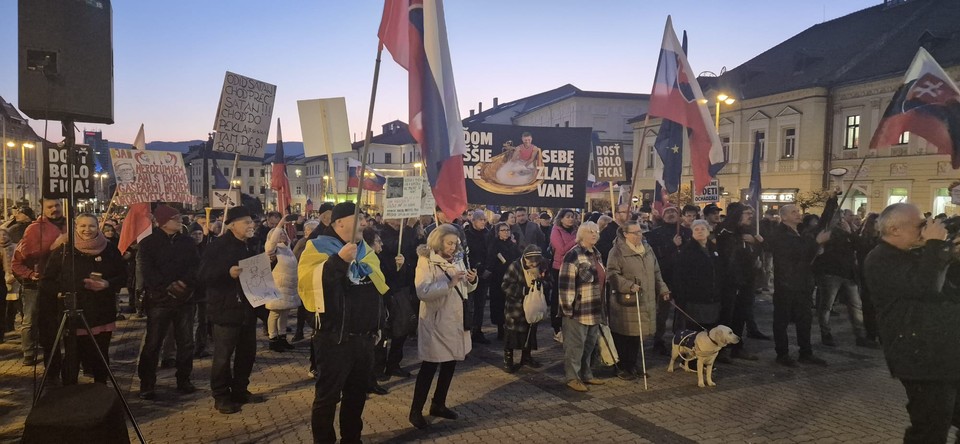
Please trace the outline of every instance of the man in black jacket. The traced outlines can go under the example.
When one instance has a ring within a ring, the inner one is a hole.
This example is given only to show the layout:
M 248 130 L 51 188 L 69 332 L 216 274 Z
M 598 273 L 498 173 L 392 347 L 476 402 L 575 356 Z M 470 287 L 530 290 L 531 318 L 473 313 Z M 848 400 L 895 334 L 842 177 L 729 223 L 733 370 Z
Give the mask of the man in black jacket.
M 644 236 L 649 244 L 653 249 L 661 270 L 661 276 L 669 289 L 676 284 L 676 270 L 678 266 L 678 262 L 680 247 L 692 238 L 692 231 L 688 228 L 679 226 L 680 216 L 679 210 L 675 207 L 667 207 L 663 212 L 661 225 Z M 672 310 L 672 304 L 657 297 L 656 320 L 656 329 L 654 335 L 654 350 L 663 355 L 668 355 L 669 351 L 662 339 L 666 329 L 666 323 Z
M 865 280 L 880 315 L 879 324 L 880 337 L 889 370 L 904 385 L 908 399 L 907 408 L 912 424 L 904 434 L 904 443 L 946 443 L 950 425 L 960 426 L 960 346 L 960 328 L 960 263 L 951 258 L 950 243 L 944 241 L 948 234 L 941 222 L 928 220 L 925 226 L 919 210 L 913 204 L 899 203 L 888 206 L 880 215 L 878 222 L 881 239 L 877 247 L 868 254 L 865 261 Z
M 487 293 L 489 289 L 489 279 L 490 273 L 486 271 L 487 243 L 490 232 L 484 212 L 476 209 L 472 214 L 470 223 L 464 229 L 464 234 L 469 252 L 468 260 L 471 266 L 484 278 L 479 280 L 476 290 L 468 295 L 473 301 L 473 327 L 471 335 L 472 341 L 479 344 L 490 344 L 490 340 L 485 338 L 482 332 L 482 328 L 484 317 L 484 311 L 487 300 Z
M 814 236 L 813 230 L 808 230 L 803 236 L 797 231 L 803 217 L 797 205 L 786 205 L 780 208 L 782 223 L 773 230 L 769 240 L 774 262 L 774 316 L 773 325 L 776 355 L 776 362 L 787 367 L 797 367 L 797 361 L 790 357 L 787 333 L 787 326 L 792 320 L 796 325 L 797 342 L 800 348 L 799 362 L 825 366 L 825 361 L 813 355 L 810 337 L 812 318 L 811 296 L 815 287 L 812 266 L 820 245 L 830 240 L 830 231 L 824 231 Z
M 527 208 L 519 207 L 513 210 L 517 221 L 516 226 L 520 234 L 516 240 L 522 251 L 527 245 L 535 245 L 539 247 L 543 250 L 547 246 L 544 234 L 537 223 L 529 220 Z M 537 217 L 536 213 L 533 214 L 534 218 Z
M 196 270 L 199 263 L 199 254 L 191 237 L 181 234 L 182 228 L 180 214 L 174 208 L 161 204 L 154 210 L 153 215 L 158 228 L 140 243 L 137 258 L 138 275 L 141 276 L 147 322 L 146 333 L 140 354 L 138 369 L 140 384 L 139 398 L 151 401 L 156 398 L 155 390 L 157 366 L 163 341 L 170 327 L 174 328 L 176 346 L 177 390 L 187 395 L 197 390 L 189 380 L 192 372 L 194 347 L 193 327 L 196 304 L 193 299 L 193 293 L 197 286 Z
M 316 348 L 318 373 L 311 419 L 314 442 L 333 443 L 337 441 L 334 426 L 338 403 L 342 402 L 340 410 L 340 430 L 342 442 L 359 442 L 363 426 L 362 417 L 371 372 L 375 344 L 378 340 L 381 316 L 384 310 L 382 296 L 387 290 L 382 270 L 369 266 L 363 259 L 368 254 L 375 254 L 369 245 L 355 243 L 360 237 L 356 231 L 354 202 L 347 202 L 336 205 L 332 212 L 330 227 L 308 247 L 301 259 L 298 274 L 302 278 L 320 273 L 323 308 L 318 308 L 320 325 L 313 341 Z M 322 265 L 312 270 L 303 270 L 313 264 L 307 259 L 312 250 L 327 256 Z M 301 297 L 316 300 L 320 295 L 301 292 Z
M 247 389 L 256 354 L 256 320 L 254 309 L 247 299 L 238 279 L 241 271 L 239 261 L 255 255 L 257 247 L 252 240 L 255 234 L 255 224 L 248 209 L 241 206 L 228 209 L 224 222 L 226 232 L 207 246 L 202 259 L 199 273 L 201 280 L 205 282 L 208 312 L 208 319 L 213 325 L 213 340 L 214 350 L 211 371 L 211 389 L 215 402 L 215 407 L 220 413 L 229 414 L 239 412 L 241 404 L 262 401 L 261 397 L 251 394 Z M 234 355 L 232 371 L 229 362 Z
M 609 254 L 617 237 L 618 228 L 623 225 L 629 220 L 630 212 L 628 203 L 617 206 L 613 216 L 614 220 L 607 224 L 600 233 L 596 247 L 600 253 L 605 265 Z

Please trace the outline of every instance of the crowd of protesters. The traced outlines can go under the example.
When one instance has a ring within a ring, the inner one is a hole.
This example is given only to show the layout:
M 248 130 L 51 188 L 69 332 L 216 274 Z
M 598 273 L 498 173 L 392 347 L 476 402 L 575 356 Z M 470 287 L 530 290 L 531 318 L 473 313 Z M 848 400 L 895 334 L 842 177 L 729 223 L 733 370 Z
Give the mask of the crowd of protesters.
M 793 204 L 759 214 L 743 204 L 670 207 L 656 213 L 620 205 L 607 214 L 569 209 L 536 212 L 520 207 L 498 214 L 479 208 L 451 221 L 443 215 L 391 221 L 357 211 L 353 203 L 325 203 L 312 215 L 255 214 L 242 205 L 207 220 L 164 204 L 153 205 L 153 232 L 121 253 L 117 247 L 123 221 L 81 214 L 68 224 L 59 200 L 42 200 L 40 218 L 28 207 L 19 208 L 0 227 L 0 252 L 6 283 L 0 320 L 3 333 L 12 330 L 19 314 L 23 365 L 47 365 L 53 383 L 76 383 L 78 375 L 53 346 L 65 293 L 76 293 L 78 307 L 84 309 L 96 347 L 82 339 L 75 359 L 97 383 L 108 379 L 96 352 L 108 358 L 111 335 L 125 310 L 147 322 L 138 364 L 139 398 L 152 401 L 166 394 L 156 386 L 158 368 L 176 368 L 176 391 L 187 395 L 197 390 L 191 379 L 193 360 L 213 356 L 210 384 L 215 410 L 225 414 L 238 413 L 244 403 L 265 401 L 266 396 L 248 391 L 261 330 L 271 353 L 283 353 L 302 340 L 310 338 L 309 374 L 317 387 L 310 420 L 316 442 L 336 442 L 334 419 L 340 404 L 340 433 L 344 442 L 359 441 L 363 425 L 361 417 L 368 394 L 388 392 L 379 382 L 413 376 L 401 367 L 405 343 L 415 337 L 419 366 L 408 420 L 418 429 L 428 426 L 422 410 L 436 378 L 429 415 L 453 420 L 460 417 L 446 402 L 457 365 L 477 346 L 492 344 L 483 331 L 487 321 L 494 326 L 506 373 L 543 366 L 536 358 L 538 325 L 523 316 L 527 296 L 545 294 L 554 341 L 562 343 L 566 386 L 579 393 L 606 382 L 594 375 L 601 325 L 608 325 L 620 358 L 613 373 L 624 381 L 636 380 L 642 371 L 637 355 L 646 338 L 655 353 L 668 355 L 671 336 L 679 331 L 725 325 L 747 340 L 723 350 L 716 362 L 730 365 L 736 360 L 755 361 L 762 342 L 771 340 L 754 321 L 754 301 L 758 294 L 772 294 L 774 313 L 771 328 L 777 365 L 828 365 L 813 353 L 811 331 L 815 317 L 823 346 L 834 347 L 848 339 L 836 337 L 829 324 L 844 304 L 857 347 L 875 348 L 895 342 L 899 329 L 880 323 L 881 309 L 901 302 L 890 289 L 916 278 L 896 280 L 896 274 L 872 275 L 870 268 L 892 267 L 909 245 L 887 240 L 896 230 L 891 217 L 839 209 L 834 196 L 819 215 L 804 214 Z M 254 309 L 239 284 L 240 260 L 266 252 L 282 300 Z M 903 351 L 886 349 L 893 374 L 905 381 L 915 424 L 935 414 L 924 384 L 928 375 L 889 357 Z M 931 360 L 940 371 L 935 376 L 960 374 L 957 361 Z M 946 273 L 948 261 L 931 248 L 926 266 Z M 799 353 L 791 356 L 786 328 L 794 322 Z M 130 305 L 120 310 L 120 289 L 126 288 Z M 951 312 L 928 313 L 946 324 Z M 924 239 L 946 237 L 924 228 Z M 76 328 L 67 334 L 87 335 L 86 329 Z

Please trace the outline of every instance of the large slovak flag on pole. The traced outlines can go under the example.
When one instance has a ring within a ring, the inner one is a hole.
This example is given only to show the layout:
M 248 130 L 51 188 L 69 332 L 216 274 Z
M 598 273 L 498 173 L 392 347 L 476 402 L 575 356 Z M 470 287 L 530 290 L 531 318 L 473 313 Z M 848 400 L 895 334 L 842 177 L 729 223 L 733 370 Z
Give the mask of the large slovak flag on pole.
M 689 134 L 690 156 L 694 179 L 694 194 L 699 194 L 710 182 L 725 164 L 720 140 L 712 124 L 701 90 L 673 28 L 671 18 L 668 16 L 665 28 L 656 75 L 650 99 L 649 114 L 658 117 L 675 122 L 686 128 Z
M 429 182 L 437 204 L 450 221 L 467 209 L 467 201 L 462 156 L 467 152 L 459 113 L 441 0 L 385 0 L 383 15 L 378 34 L 381 44 L 387 48 L 395 61 L 409 72 L 409 130 L 420 145 Z
M 960 168 L 960 91 L 949 75 L 947 75 L 936 61 L 925 49 L 920 48 L 905 75 L 904 82 L 896 92 L 877 127 L 870 144 L 871 149 L 897 144 L 902 133 L 908 131 L 920 136 L 938 148 L 939 154 L 950 154 L 953 169 Z

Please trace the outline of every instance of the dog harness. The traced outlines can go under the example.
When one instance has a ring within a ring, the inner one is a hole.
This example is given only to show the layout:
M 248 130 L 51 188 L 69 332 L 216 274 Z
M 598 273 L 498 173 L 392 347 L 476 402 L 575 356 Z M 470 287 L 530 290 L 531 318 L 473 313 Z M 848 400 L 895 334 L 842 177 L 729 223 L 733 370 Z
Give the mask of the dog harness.
M 674 344 L 684 347 L 694 349 L 696 336 L 700 332 L 695 330 L 683 330 L 678 334 L 674 336 Z

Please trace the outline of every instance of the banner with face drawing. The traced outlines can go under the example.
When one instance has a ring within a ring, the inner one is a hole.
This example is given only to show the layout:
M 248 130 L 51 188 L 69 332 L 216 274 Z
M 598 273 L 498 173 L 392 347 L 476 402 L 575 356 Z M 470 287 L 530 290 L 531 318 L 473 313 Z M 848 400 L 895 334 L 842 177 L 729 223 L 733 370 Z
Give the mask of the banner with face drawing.
M 111 158 L 116 178 L 117 190 L 114 200 L 114 205 L 130 205 L 135 203 L 160 201 L 190 203 L 195 201 L 191 193 L 181 153 L 175 152 L 136 150 L 110 148 Z
M 467 151 L 464 159 L 467 194 L 469 204 L 488 204 L 504 206 L 528 206 L 562 208 L 580 208 L 584 205 L 591 144 L 591 128 L 530 127 L 486 124 L 474 124 L 464 128 Z

